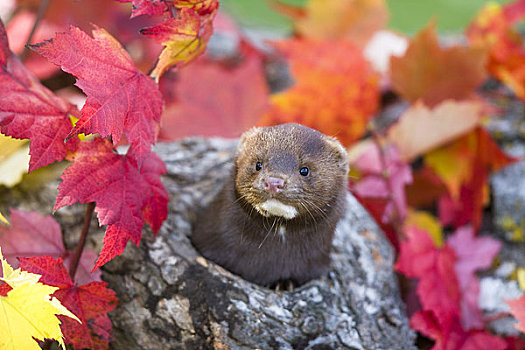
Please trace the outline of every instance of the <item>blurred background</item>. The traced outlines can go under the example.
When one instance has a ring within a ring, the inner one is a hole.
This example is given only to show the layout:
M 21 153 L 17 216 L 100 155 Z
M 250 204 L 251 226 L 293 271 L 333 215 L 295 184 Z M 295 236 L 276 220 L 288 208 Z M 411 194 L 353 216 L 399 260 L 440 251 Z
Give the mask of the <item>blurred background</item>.
M 390 15 L 389 28 L 407 33 L 414 33 L 426 25 L 431 18 L 435 18 L 437 22 L 437 27 L 440 32 L 460 33 L 482 6 L 490 1 L 478 0 L 436 0 L 432 1 L 426 0 L 387 0 Z M 261 0 L 221 0 L 221 7 L 234 17 L 242 27 L 252 29 L 270 29 L 286 33 L 291 30 L 291 22 L 285 17 L 270 8 L 269 1 Z M 308 0 L 284 0 L 281 2 L 293 5 L 305 5 Z M 510 1 L 499 0 L 490 2 L 505 3 Z

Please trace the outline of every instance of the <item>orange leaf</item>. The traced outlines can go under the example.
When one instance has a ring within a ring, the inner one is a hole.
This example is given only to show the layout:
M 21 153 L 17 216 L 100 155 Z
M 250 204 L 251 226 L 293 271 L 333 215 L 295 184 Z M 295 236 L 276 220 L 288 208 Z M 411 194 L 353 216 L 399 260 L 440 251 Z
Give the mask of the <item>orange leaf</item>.
M 473 94 L 476 87 L 483 82 L 486 76 L 485 66 L 486 56 L 485 49 L 455 46 L 448 48 L 441 48 L 438 41 L 434 23 L 430 23 L 412 40 L 404 56 L 391 58 L 391 78 L 394 89 L 406 99 L 413 102 L 421 98 L 428 106 L 433 107 L 447 99 L 461 100 L 470 98 Z
M 379 93 L 378 88 L 378 78 L 371 70 L 368 64 L 357 47 L 345 40 L 331 41 L 309 39 L 284 41 L 276 44 L 278 48 L 289 60 L 295 84 L 287 90 L 272 96 L 270 110 L 261 118 L 260 125 L 271 125 L 289 122 L 297 122 L 316 129 L 326 134 L 337 136 L 342 143 L 347 145 L 361 137 L 364 133 L 368 122 L 377 109 Z
M 474 101 L 457 102 L 452 100 L 446 100 L 432 109 L 428 108 L 420 101 L 417 102 L 400 117 L 399 121 L 390 128 L 387 135 L 387 139 L 396 144 L 401 155 L 404 159 L 410 161 L 433 149 L 445 144 L 474 129 L 479 123 L 482 110 L 482 102 Z
M 388 18 L 388 11 L 384 0 L 310 0 L 303 9 L 299 9 L 287 6 L 275 0 L 276 7 L 279 11 L 292 18 L 295 22 L 295 28 L 299 35 L 307 38 L 326 39 L 339 39 L 344 38 L 349 39 L 356 44 L 363 46 L 371 37 L 376 32 L 384 27 Z
M 482 210 L 488 199 L 488 190 L 487 181 L 490 174 L 517 160 L 506 155 L 493 140 L 490 135 L 485 129 L 479 127 L 454 142 L 428 153 L 424 158 L 426 164 L 436 172 L 447 186 L 450 196 L 442 197 L 440 203 L 440 219 L 443 224 L 452 224 L 457 227 L 471 222 L 476 229 L 481 222 Z
M 489 49 L 489 59 L 487 65 L 489 72 L 509 86 L 519 98 L 525 99 L 525 56 L 524 41 L 519 32 L 511 26 L 514 22 L 525 17 L 525 11 L 521 1 L 509 4 L 504 7 L 495 3 L 490 3 L 483 7 L 469 27 L 467 31 L 467 36 L 472 44 Z
M 453 198 L 458 198 L 460 186 L 474 176 L 474 164 L 477 163 L 487 172 L 494 172 L 515 161 L 515 159 L 506 155 L 494 141 L 490 135 L 485 129 L 479 127 L 466 135 L 451 143 L 428 153 L 424 157 L 425 163 L 429 165 L 443 180 L 446 184 Z

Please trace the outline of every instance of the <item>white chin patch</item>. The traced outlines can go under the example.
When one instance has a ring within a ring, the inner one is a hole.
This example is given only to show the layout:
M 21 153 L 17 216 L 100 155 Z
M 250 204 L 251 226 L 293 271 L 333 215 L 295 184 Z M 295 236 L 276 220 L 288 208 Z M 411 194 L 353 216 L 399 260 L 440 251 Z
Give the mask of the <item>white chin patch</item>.
M 272 216 L 277 216 L 282 217 L 286 219 L 291 219 L 297 216 L 298 212 L 296 208 L 292 206 L 283 203 L 275 199 L 271 199 L 255 206 L 255 209 L 262 215 L 267 217 Z

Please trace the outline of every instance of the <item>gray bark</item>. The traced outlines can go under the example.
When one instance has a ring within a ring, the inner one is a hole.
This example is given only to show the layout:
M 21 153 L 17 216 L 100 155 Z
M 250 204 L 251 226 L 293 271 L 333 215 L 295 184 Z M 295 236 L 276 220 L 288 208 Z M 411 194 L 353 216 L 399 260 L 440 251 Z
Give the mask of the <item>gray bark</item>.
M 117 293 L 121 305 L 110 315 L 115 333 L 115 341 L 110 345 L 114 349 L 414 349 L 414 334 L 409 328 L 393 270 L 393 250 L 374 221 L 353 197 L 348 194 L 348 208 L 337 229 L 333 245 L 331 270 L 328 275 L 308 283 L 290 292 L 277 292 L 250 283 L 203 258 L 193 247 L 189 239 L 197 211 L 206 206 L 228 178 L 236 142 L 218 139 L 207 140 L 195 138 L 169 144 L 159 145 L 156 150 L 166 163 L 169 170 L 164 182 L 170 194 L 169 216 L 156 238 L 146 232 L 139 249 L 130 243 L 123 255 L 115 259 L 103 268 L 103 277 Z

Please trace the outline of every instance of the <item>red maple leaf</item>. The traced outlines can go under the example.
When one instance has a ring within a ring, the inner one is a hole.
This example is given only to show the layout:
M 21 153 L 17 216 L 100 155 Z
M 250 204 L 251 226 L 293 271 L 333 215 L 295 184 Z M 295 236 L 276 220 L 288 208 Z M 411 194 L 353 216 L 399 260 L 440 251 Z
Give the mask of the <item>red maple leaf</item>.
M 461 294 L 461 316 L 462 326 L 467 330 L 475 328 L 483 328 L 484 324 L 483 317 L 478 305 L 478 301 L 480 289 L 479 281 L 475 274 L 476 270 L 485 269 L 490 267 L 494 258 L 501 248 L 501 243 L 489 237 L 475 237 L 474 230 L 471 226 L 458 228 L 455 233 L 447 239 L 447 243 L 455 252 L 457 259 L 455 263 L 455 271 L 459 283 Z
M 139 72 L 128 54 L 114 38 L 103 29 L 96 27 L 92 32 L 93 38 L 77 28 L 72 26 L 67 33 L 57 33 L 54 39 L 30 46 L 36 51 L 55 64 L 60 65 L 63 70 L 74 75 L 78 78 L 76 85 L 83 90 L 87 96 L 87 100 L 81 111 L 81 118 L 69 135 L 70 137 L 79 133 L 98 133 L 104 137 L 111 136 L 113 143 L 117 145 L 124 132 L 140 165 L 151 152 L 151 144 L 156 142 L 156 131 L 162 110 L 162 98 L 156 83 L 150 78 Z
M 166 172 L 166 167 L 160 158 L 154 153 L 150 153 L 149 157 L 145 159 L 140 168 L 131 149 L 125 156 L 114 153 L 110 143 L 97 137 L 94 141 L 81 143 L 78 152 L 70 159 L 75 162 L 67 168 L 61 177 L 63 181 L 59 186 L 59 192 L 55 206 L 55 211 L 63 206 L 79 202 L 83 203 L 96 202 L 96 210 L 100 225 L 109 225 L 106 231 L 103 247 L 94 269 L 98 268 L 117 255 L 122 254 L 128 240 L 132 240 L 138 246 L 144 222 L 149 223 L 155 233 L 159 230 L 160 226 L 167 216 L 168 195 L 160 180 L 160 175 Z
M 429 234 L 425 231 L 413 226 L 409 226 L 405 231 L 407 237 L 406 241 L 401 242 L 399 258 L 395 266 L 396 269 L 409 277 L 418 278 L 417 294 L 424 310 L 433 312 L 440 327 L 446 329 L 451 326 L 454 320 L 459 317 L 460 296 L 460 292 L 454 268 L 456 260 L 454 252 L 450 247 L 446 245 L 441 248 L 436 247 Z
M 1 296 L 5 297 L 10 290 L 12 290 L 12 288 L 9 284 L 2 282 L 0 285 L 0 296 Z
M 162 14 L 168 10 L 167 1 L 161 0 L 116 0 L 124 3 L 128 2 L 132 2 L 132 11 L 131 18 L 142 15 L 153 15 L 153 16 Z
M 461 326 L 458 320 L 454 320 L 452 324 L 445 328 L 441 325 L 433 312 L 429 311 L 420 311 L 413 315 L 410 320 L 411 328 L 418 331 L 436 341 L 431 350 L 503 350 L 507 349 L 507 342 L 501 338 L 491 334 L 484 330 L 477 330 L 465 331 Z
M 179 72 L 175 83 L 165 87 L 177 96 L 178 101 L 167 106 L 163 115 L 163 122 L 159 138 L 170 140 L 190 135 L 234 137 L 239 137 L 242 132 L 254 125 L 268 104 L 268 91 L 260 57 L 255 55 L 249 55 L 240 65 L 230 68 L 225 67 L 220 64 L 206 61 L 197 61 Z
M 39 282 L 60 288 L 53 294 L 61 301 L 63 305 L 79 318 L 82 322 L 81 324 L 73 320 L 69 322 L 66 317 L 60 317 L 62 322 L 61 327 L 67 342 L 72 344 L 77 349 L 87 348 L 92 349 L 107 349 L 112 336 L 112 328 L 107 313 L 113 310 L 118 302 L 114 291 L 107 289 L 107 282 L 93 282 L 80 286 L 75 285 L 72 281 L 64 266 L 61 257 L 56 260 L 48 256 L 43 257 L 21 258 L 20 263 L 21 269 L 41 275 Z
M 19 139 L 30 139 L 30 159 L 29 168 L 30 172 L 38 168 L 63 159 L 68 151 L 75 150 L 79 141 L 75 138 L 64 144 L 64 140 L 70 131 L 72 126 L 69 117 L 70 113 L 78 116 L 77 109 L 55 96 L 52 92 L 40 84 L 9 49 L 5 28 L 0 20 L 0 129 L 2 133 Z
M 57 258 L 62 257 L 66 266 L 68 266 L 73 254 L 65 249 L 59 224 L 55 220 L 52 216 L 43 216 L 36 212 L 30 212 L 12 209 L 10 215 L 11 226 L 0 226 L 0 244 L 4 257 L 15 269 L 18 265 L 17 257 L 29 257 L 46 255 Z M 75 277 L 76 282 L 82 284 L 94 281 L 100 281 L 100 271 L 90 272 L 96 259 L 96 255 L 94 251 L 90 249 L 84 249 L 79 264 Z

